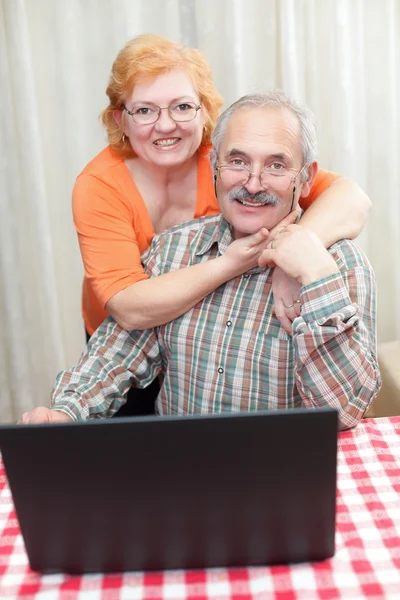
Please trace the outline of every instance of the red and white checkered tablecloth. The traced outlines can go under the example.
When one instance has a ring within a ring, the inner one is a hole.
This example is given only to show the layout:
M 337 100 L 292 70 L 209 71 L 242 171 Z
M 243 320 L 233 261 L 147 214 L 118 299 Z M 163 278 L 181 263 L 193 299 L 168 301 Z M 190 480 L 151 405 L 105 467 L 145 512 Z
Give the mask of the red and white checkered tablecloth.
M 0 598 L 31 598 L 43 600 L 99 600 L 151 600 L 163 599 L 176 600 L 204 600 L 210 598 L 221 600 L 269 599 L 284 600 L 375 599 L 400 600 L 400 417 L 364 420 L 355 430 L 339 434 L 336 552 L 332 559 L 318 563 L 306 563 L 288 566 L 165 572 L 75 576 L 57 575 L 40 576 L 30 570 L 3 467 L 0 467 Z

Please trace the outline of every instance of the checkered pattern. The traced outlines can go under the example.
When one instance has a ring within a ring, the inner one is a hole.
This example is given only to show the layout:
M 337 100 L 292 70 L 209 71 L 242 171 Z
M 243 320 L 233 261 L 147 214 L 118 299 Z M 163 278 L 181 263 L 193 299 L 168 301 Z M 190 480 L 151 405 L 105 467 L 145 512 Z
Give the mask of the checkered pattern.
M 93 335 L 78 365 L 58 375 L 52 398 L 52 408 L 63 411 L 73 419 L 109 417 L 124 404 L 129 387 L 147 387 L 159 374 L 163 374 L 163 384 L 156 403 L 156 412 L 165 415 L 201 414 L 272 409 L 332 407 L 338 411 L 340 429 L 349 429 L 357 424 L 380 389 L 380 378 L 376 355 L 376 301 L 374 275 L 366 257 L 348 240 L 342 240 L 328 249 L 341 271 L 301 287 L 301 314 L 293 322 L 293 336 L 288 335 L 273 312 L 272 270 L 256 267 L 220 286 L 180 317 L 162 326 L 141 331 L 125 331 L 109 316 Z M 141 260 L 148 273 L 153 277 L 219 258 L 229 251 L 232 240 L 232 232 L 227 222 L 220 215 L 190 221 L 156 236 Z
M 3 467 L 0 471 L 0 529 L 2 534 L 0 545 L 0 598 L 33 598 L 43 600 L 129 600 L 155 600 L 159 599 L 180 600 L 204 600 L 210 598 L 221 600 L 269 599 L 284 600 L 375 599 L 396 600 L 400 598 L 400 417 L 364 420 L 355 430 L 341 433 L 339 437 L 336 551 L 334 558 L 320 563 L 286 566 L 233 569 L 211 569 L 206 571 L 150 573 L 130 573 L 115 575 L 94 575 L 79 577 L 59 575 L 41 576 L 30 571 Z

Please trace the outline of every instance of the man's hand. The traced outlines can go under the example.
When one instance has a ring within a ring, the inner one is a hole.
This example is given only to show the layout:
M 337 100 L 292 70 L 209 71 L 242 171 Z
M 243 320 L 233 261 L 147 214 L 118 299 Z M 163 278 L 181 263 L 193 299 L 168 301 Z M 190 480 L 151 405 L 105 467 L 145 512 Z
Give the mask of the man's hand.
M 49 409 L 45 407 L 38 407 L 30 411 L 23 414 L 18 424 L 48 423 L 71 422 L 73 421 L 66 413 L 59 411 Z
M 260 256 L 259 263 L 261 267 L 278 265 L 288 275 L 298 281 L 302 287 L 329 275 L 339 272 L 339 268 L 333 258 L 325 248 L 319 238 L 310 230 L 298 225 L 292 224 L 283 228 L 267 246 Z
M 301 307 L 299 301 L 301 287 L 300 283 L 288 275 L 281 269 L 281 268 L 277 267 L 273 270 L 272 281 L 272 289 L 274 300 L 274 311 L 282 326 L 289 335 L 292 335 L 292 323 L 295 318 L 300 315 L 300 311 Z
M 223 257 L 225 261 L 229 260 L 234 276 L 241 274 L 253 268 L 259 264 L 259 258 L 270 242 L 281 231 L 287 226 L 295 222 L 298 216 L 298 211 L 292 211 L 270 231 L 265 228 L 261 228 L 257 233 L 240 238 L 230 244 Z

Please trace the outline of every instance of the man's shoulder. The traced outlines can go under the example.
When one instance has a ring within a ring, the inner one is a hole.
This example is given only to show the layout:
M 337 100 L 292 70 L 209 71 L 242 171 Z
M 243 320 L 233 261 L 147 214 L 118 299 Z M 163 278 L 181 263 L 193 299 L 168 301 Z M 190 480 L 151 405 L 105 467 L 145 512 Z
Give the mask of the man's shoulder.
M 344 239 L 338 241 L 329 248 L 329 251 L 342 271 L 359 267 L 371 270 L 373 269 L 367 257 L 361 249 L 352 241 L 348 239 Z
M 142 256 L 142 264 L 146 267 L 154 260 L 163 265 L 163 270 L 173 270 L 191 265 L 196 254 L 210 247 L 217 237 L 222 217 L 221 215 L 215 215 L 211 216 L 206 216 L 183 223 L 165 231 L 159 234 L 154 237 L 150 246 Z

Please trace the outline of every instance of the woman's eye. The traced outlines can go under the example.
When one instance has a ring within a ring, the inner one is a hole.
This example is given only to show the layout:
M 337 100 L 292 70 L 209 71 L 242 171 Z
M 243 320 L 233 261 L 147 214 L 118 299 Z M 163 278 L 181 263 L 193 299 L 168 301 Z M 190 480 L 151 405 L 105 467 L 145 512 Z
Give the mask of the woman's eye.
M 153 112 L 153 110 L 149 107 L 140 107 L 135 110 L 135 114 L 143 115 L 147 115 Z
M 193 107 L 190 104 L 186 103 L 181 103 L 181 104 L 174 106 L 173 109 L 179 112 L 184 112 L 189 110 Z

